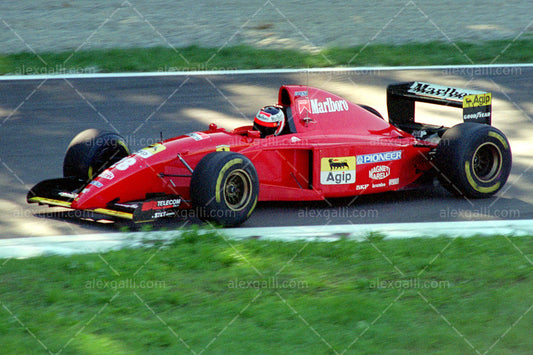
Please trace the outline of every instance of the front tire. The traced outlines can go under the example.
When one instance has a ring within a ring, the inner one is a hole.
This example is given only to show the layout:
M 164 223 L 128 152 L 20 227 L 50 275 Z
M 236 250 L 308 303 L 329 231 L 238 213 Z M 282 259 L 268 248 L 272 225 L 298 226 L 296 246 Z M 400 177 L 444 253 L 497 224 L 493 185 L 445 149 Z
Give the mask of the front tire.
M 110 132 L 104 132 L 94 129 L 88 129 L 75 136 L 68 146 L 63 165 L 63 173 L 64 177 L 75 177 L 82 180 L 87 181 L 91 180 L 104 170 L 116 162 L 129 155 L 130 153 L 125 140 L 120 135 Z
M 435 162 L 439 171 L 439 179 L 442 185 L 454 194 L 474 198 L 484 198 L 492 196 L 501 189 L 506 182 L 510 173 L 512 164 L 512 156 L 509 142 L 502 132 L 491 126 L 475 123 L 463 123 L 450 128 L 444 133 L 436 151 Z
M 192 175 L 190 193 L 193 206 L 198 212 L 200 218 L 206 220 L 213 221 L 225 226 L 236 226 L 244 222 L 252 213 L 257 202 L 259 191 L 259 183 L 256 170 L 251 161 L 243 155 L 235 152 L 214 152 L 205 156 L 197 165 Z

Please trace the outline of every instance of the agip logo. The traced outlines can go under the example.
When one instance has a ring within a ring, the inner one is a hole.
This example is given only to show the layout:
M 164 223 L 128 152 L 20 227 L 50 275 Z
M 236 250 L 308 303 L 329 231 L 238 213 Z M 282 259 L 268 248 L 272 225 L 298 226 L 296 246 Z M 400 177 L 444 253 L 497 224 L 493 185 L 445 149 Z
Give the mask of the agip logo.
M 346 157 L 326 157 L 321 159 L 321 173 L 320 178 L 323 185 L 351 184 L 356 182 L 356 160 L 355 156 L 348 156 Z
M 492 101 L 491 93 L 482 93 L 484 94 L 468 95 L 463 98 L 463 108 L 467 108 L 485 106 L 491 105 Z
M 492 98 L 491 93 L 484 93 L 482 94 L 468 95 L 463 98 L 463 120 L 466 122 L 473 122 L 491 124 Z

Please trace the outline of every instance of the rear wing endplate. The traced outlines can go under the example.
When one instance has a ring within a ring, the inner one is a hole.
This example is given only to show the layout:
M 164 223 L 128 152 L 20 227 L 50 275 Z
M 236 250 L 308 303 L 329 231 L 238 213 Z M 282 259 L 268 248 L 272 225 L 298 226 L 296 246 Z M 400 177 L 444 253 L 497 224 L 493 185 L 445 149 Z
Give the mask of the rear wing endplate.
M 491 93 L 445 86 L 415 81 L 411 82 L 389 85 L 387 89 L 387 104 L 389 120 L 391 124 L 406 124 L 415 122 L 415 101 L 461 108 L 463 109 L 463 120 L 466 122 L 473 122 L 482 123 L 490 125 L 491 121 L 492 111 L 491 107 L 492 101 Z

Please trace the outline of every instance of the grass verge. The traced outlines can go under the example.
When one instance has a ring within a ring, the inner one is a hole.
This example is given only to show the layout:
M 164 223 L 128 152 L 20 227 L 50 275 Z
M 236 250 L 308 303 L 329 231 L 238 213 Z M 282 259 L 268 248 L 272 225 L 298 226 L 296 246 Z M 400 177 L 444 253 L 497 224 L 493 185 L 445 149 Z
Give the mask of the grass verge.
M 442 42 L 416 43 L 399 45 L 389 45 L 379 44 L 346 48 L 331 48 L 312 53 L 294 50 L 281 50 L 261 49 L 244 45 L 224 48 L 220 50 L 212 48 L 204 48 L 193 46 L 176 50 L 169 48 L 149 48 L 98 50 L 56 53 L 25 53 L 0 55 L 0 74 L 49 74 L 66 72 L 81 73 L 108 72 L 156 72 L 251 69 L 270 68 L 297 68 L 318 67 L 428 65 L 527 63 L 533 62 L 533 37 L 529 37 L 512 42 L 508 40 L 498 40 L 479 43 L 460 42 L 451 44 Z
M 171 245 L 67 257 L 52 256 L 23 260 L 5 260 L 0 267 L 0 341 L 3 353 L 36 353 L 42 351 L 65 354 L 122 353 L 248 353 L 313 354 L 438 353 L 446 354 L 494 351 L 498 353 L 526 353 L 533 348 L 531 333 L 533 281 L 533 237 L 517 238 L 502 237 L 457 239 L 441 238 L 402 240 L 371 238 L 367 242 L 295 243 L 271 242 L 254 240 L 230 242 L 217 233 L 198 237 L 192 232 Z

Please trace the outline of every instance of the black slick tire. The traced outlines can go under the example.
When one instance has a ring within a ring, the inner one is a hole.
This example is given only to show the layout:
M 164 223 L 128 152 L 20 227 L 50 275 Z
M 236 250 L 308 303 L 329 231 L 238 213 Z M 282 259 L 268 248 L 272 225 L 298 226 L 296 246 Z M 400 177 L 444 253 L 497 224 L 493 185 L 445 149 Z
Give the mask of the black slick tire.
M 512 165 L 512 157 L 511 150 L 508 140 L 500 130 L 488 125 L 476 123 L 463 123 L 448 129 L 444 134 L 436 150 L 435 163 L 438 169 L 438 176 L 442 185 L 454 194 L 471 198 L 484 198 L 492 196 L 502 188 L 506 182 L 510 173 Z
M 214 222 L 227 227 L 240 225 L 251 215 L 257 203 L 259 192 L 259 182 L 256 170 L 251 161 L 243 155 L 235 152 L 214 152 L 204 156 L 193 171 L 190 188 L 191 201 L 201 219 Z
M 88 129 L 75 136 L 68 146 L 64 159 L 63 166 L 63 173 L 64 177 L 75 177 L 82 180 L 89 181 L 91 180 L 104 170 L 130 154 L 125 140 L 120 135 L 110 132 L 104 132 L 94 129 Z

